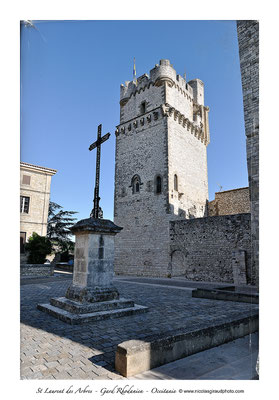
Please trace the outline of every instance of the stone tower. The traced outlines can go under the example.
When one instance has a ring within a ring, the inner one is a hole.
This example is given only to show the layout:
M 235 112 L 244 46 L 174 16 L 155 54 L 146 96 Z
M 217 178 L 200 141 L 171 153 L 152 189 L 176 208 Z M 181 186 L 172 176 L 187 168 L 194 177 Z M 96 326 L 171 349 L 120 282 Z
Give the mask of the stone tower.
M 171 273 L 169 239 L 169 221 L 176 219 L 195 218 L 207 216 L 208 189 L 207 166 L 207 146 L 209 142 L 208 107 L 204 107 L 204 85 L 201 80 L 195 79 L 187 83 L 174 69 L 168 60 L 161 60 L 150 72 L 150 76 L 144 74 L 135 81 L 127 82 L 121 86 L 120 101 L 120 122 L 116 130 L 115 198 L 114 207 L 114 222 L 124 228 L 117 237 L 115 245 L 115 273 L 151 276 L 167 276 Z

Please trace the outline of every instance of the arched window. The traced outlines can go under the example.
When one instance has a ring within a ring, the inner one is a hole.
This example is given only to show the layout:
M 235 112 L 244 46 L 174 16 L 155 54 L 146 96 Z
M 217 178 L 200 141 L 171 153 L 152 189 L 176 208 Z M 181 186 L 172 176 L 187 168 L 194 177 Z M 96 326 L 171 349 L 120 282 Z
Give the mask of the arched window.
M 155 181 L 156 187 L 156 194 L 160 194 L 162 191 L 162 180 L 161 176 L 157 176 Z
M 174 190 L 177 191 L 178 191 L 178 178 L 176 174 L 174 176 Z
M 139 193 L 140 191 L 140 183 L 141 185 L 140 177 L 138 175 L 134 175 L 134 177 L 133 177 L 131 182 L 132 190 L 132 194 Z

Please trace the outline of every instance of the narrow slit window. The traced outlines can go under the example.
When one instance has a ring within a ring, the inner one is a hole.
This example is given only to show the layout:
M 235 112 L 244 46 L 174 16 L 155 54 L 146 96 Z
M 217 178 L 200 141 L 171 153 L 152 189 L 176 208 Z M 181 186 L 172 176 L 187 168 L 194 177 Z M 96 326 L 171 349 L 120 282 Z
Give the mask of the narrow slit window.
M 177 191 L 178 191 L 178 178 L 176 174 L 174 176 L 174 190 Z
M 159 176 L 157 176 L 156 179 L 156 193 L 159 194 L 162 192 L 162 178 Z
M 140 110 L 141 114 L 144 114 L 146 111 L 146 102 L 145 101 L 141 103 Z

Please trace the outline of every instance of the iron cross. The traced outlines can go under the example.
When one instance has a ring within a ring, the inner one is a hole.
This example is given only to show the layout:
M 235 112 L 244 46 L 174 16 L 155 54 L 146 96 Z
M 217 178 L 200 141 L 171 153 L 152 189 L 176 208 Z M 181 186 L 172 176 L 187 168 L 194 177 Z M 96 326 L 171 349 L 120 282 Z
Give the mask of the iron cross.
M 96 166 L 95 188 L 94 195 L 94 204 L 90 216 L 94 218 L 99 218 L 99 201 L 100 200 L 99 193 L 99 189 L 100 167 L 100 162 L 101 144 L 110 138 L 110 133 L 105 134 L 102 138 L 101 135 L 102 125 L 101 123 L 98 127 L 97 140 L 93 143 L 90 145 L 89 150 L 90 151 L 97 147 Z

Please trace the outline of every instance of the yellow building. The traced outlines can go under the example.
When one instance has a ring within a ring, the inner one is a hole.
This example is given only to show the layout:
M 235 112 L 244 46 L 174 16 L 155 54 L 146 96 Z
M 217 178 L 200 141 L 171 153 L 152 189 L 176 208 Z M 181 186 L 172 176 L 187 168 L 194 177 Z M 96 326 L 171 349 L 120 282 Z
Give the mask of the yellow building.
M 51 178 L 57 171 L 53 169 L 34 165 L 22 162 L 20 164 L 20 237 L 21 253 L 23 250 L 23 246 L 30 236 L 35 232 L 42 236 L 45 236 L 47 232 L 47 223 L 49 206 Z

